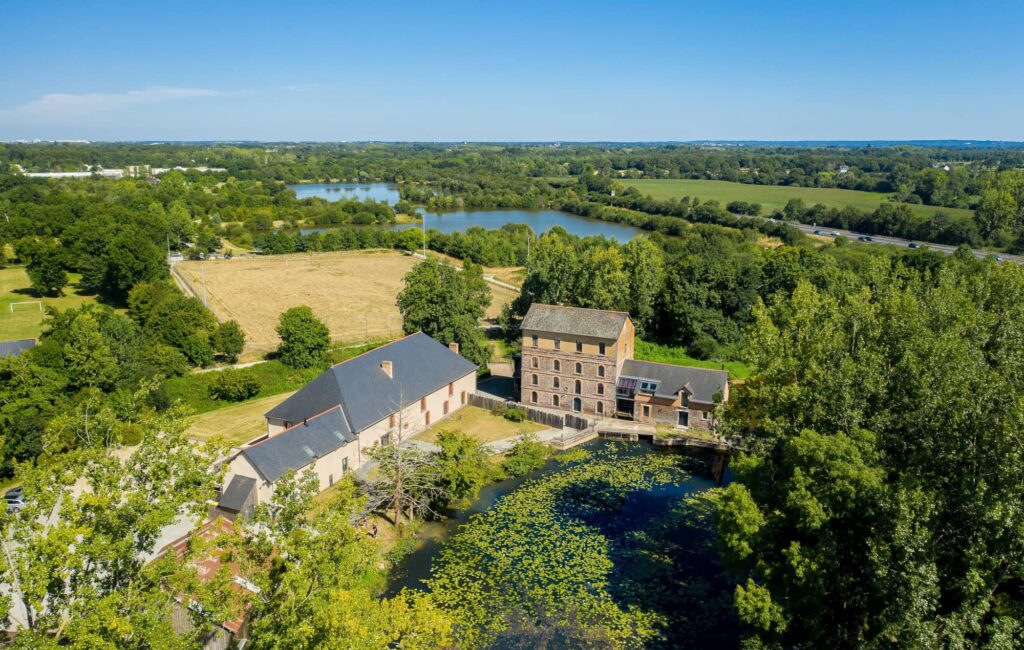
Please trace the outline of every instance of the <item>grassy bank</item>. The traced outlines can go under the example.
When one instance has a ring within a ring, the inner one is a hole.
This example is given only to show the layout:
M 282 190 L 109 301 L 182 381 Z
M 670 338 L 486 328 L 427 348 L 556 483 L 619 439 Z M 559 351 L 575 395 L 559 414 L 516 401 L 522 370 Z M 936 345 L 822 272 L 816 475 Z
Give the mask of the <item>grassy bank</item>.
M 195 414 L 201 414 L 230 407 L 235 407 L 269 397 L 298 390 L 322 372 L 322 369 L 293 369 L 276 360 L 272 360 L 240 370 L 258 379 L 260 389 L 256 396 L 246 402 L 236 403 L 212 399 L 209 395 L 209 388 L 218 372 L 193 373 L 169 379 L 163 385 L 170 400 L 179 400 Z M 332 354 L 332 362 L 337 363 L 377 347 L 384 342 L 376 342 L 336 351 Z
M 658 344 L 637 339 L 634 354 L 636 359 L 640 360 L 728 371 L 731 379 L 744 379 L 750 375 L 750 370 L 743 362 L 735 361 L 700 360 L 688 355 L 685 348 Z
M 849 206 L 865 211 L 874 211 L 882 202 L 888 202 L 889 194 L 830 188 L 817 188 L 750 184 L 721 181 L 693 179 L 637 180 L 621 180 L 627 186 L 635 187 L 644 194 L 658 200 L 688 196 L 706 200 L 713 199 L 719 201 L 723 207 L 731 201 L 742 201 L 762 204 L 763 215 L 782 209 L 789 200 L 795 198 L 802 199 L 808 207 L 818 203 L 837 208 Z M 916 215 L 930 217 L 939 211 L 955 216 L 969 218 L 973 216 L 973 210 L 921 205 L 907 204 Z

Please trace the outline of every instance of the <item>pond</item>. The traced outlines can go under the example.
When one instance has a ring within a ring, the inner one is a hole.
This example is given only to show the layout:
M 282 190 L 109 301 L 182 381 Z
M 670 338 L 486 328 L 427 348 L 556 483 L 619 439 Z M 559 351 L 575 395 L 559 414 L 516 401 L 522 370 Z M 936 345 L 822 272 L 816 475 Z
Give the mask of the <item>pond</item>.
M 420 210 L 428 229 L 432 228 L 445 233 L 462 232 L 473 226 L 478 226 L 488 229 L 497 229 L 507 224 L 526 224 L 538 235 L 556 226 L 560 226 L 571 234 L 582 237 L 603 235 L 623 243 L 641 233 L 640 229 L 621 224 L 602 221 L 555 210 L 470 210 L 446 212 L 441 214 L 428 213 Z M 397 225 L 398 229 L 423 227 L 418 223 Z
M 397 185 L 389 183 L 312 183 L 304 184 L 287 185 L 288 188 L 294 190 L 299 200 L 312 197 L 318 197 L 334 203 L 342 199 L 364 201 L 369 199 L 393 205 L 401 199 Z
M 566 633 L 565 609 L 568 602 L 575 608 L 568 616 L 570 621 L 595 621 L 603 629 L 638 636 L 630 646 L 657 648 L 686 647 L 726 648 L 738 646 L 738 625 L 731 605 L 731 584 L 718 562 L 708 509 L 689 498 L 715 486 L 706 460 L 644 443 L 617 443 L 599 439 L 568 453 L 569 463 L 555 459 L 528 476 L 487 486 L 470 506 L 454 512 L 444 522 L 423 525 L 421 545 L 395 568 L 388 590 L 391 596 L 404 588 L 431 590 L 437 603 L 454 617 L 467 646 L 530 647 L 514 621 L 519 614 L 529 621 L 530 634 Z

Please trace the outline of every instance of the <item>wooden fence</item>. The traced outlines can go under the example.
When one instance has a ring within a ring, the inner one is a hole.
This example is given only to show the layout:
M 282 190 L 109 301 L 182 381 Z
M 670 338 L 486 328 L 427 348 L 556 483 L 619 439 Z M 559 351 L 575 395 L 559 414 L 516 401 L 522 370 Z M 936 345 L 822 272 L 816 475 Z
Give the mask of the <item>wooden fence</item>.
M 589 428 L 592 424 L 584 418 L 575 415 L 554 413 L 538 409 L 510 400 L 505 400 L 477 393 L 473 393 L 467 398 L 470 405 L 491 410 L 500 405 L 506 408 L 514 408 L 524 411 L 528 420 L 553 428 L 569 428 L 581 430 Z

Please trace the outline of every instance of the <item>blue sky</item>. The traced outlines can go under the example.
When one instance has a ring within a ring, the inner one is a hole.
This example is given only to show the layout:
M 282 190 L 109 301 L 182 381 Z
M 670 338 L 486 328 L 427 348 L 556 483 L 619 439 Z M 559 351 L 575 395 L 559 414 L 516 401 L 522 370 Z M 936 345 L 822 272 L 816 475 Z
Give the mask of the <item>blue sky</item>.
M 431 140 L 982 139 L 1024 140 L 1024 2 L 923 1 L 855 2 L 471 2 L 303 3 L 259 2 L 90 3 L 8 2 L 4 2 L 0 63 L 0 138 L 192 140 Z

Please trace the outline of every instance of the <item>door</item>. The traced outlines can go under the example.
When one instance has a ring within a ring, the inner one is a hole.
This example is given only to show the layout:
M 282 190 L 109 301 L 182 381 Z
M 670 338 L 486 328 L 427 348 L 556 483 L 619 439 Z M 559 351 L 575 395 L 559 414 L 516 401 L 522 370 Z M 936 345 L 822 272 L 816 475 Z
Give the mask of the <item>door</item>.
M 688 415 L 689 415 L 688 411 L 678 411 L 678 425 L 681 427 L 688 427 Z
M 580 412 L 582 409 L 582 403 L 581 398 L 577 397 L 573 399 L 573 412 Z

